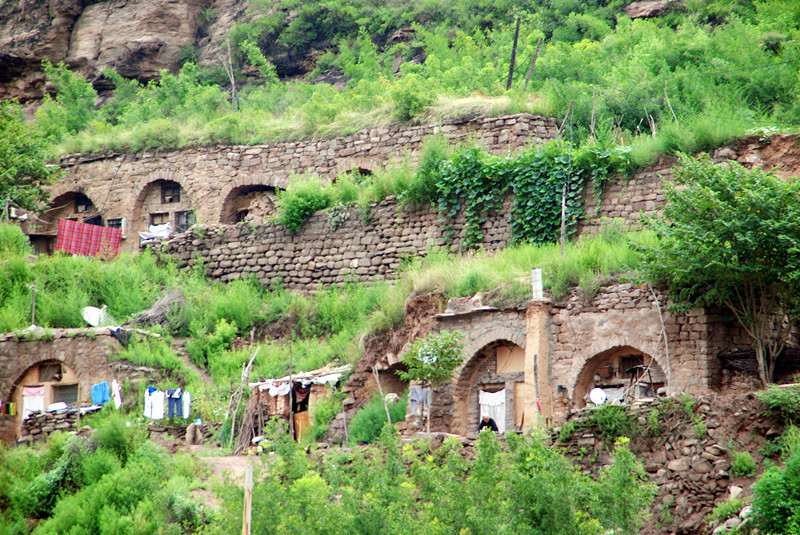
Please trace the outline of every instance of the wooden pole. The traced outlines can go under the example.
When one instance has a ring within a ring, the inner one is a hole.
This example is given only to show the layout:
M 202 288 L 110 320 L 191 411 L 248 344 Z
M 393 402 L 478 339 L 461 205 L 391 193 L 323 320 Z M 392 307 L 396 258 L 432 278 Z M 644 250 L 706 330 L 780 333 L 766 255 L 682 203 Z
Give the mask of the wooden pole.
M 671 105 L 667 92 L 667 81 L 665 81 L 664 89 L 664 93 L 667 104 L 672 114 L 674 120 L 677 126 L 679 126 L 678 118 L 677 117 Z
M 567 120 L 571 114 L 574 102 L 573 98 L 568 105 L 568 109 L 565 115 L 561 125 L 558 130 L 558 137 L 561 137 L 563 134 Z
M 516 23 L 516 27 L 513 45 L 510 63 L 510 68 L 508 77 L 506 91 L 510 90 L 512 85 L 513 76 L 515 64 L 517 47 L 518 43 L 518 39 L 520 27 L 520 17 L 518 17 Z
M 388 423 L 391 424 L 392 422 L 390 413 L 387 401 L 386 401 L 384 393 L 382 389 L 381 383 L 378 371 L 377 372 L 377 367 L 373 365 L 372 369 L 379 391 L 385 410 L 387 418 Z
M 539 38 L 538 43 L 531 61 L 527 74 L 524 86 L 523 92 L 526 92 L 528 87 L 529 83 L 540 49 L 541 45 L 543 41 L 543 38 Z
M 561 230 L 560 237 L 561 251 L 561 255 L 563 258 L 565 254 L 565 250 L 566 218 L 566 183 L 564 183 L 562 191 L 562 199 L 561 222 Z
M 427 433 L 430 434 L 431 430 L 431 414 L 432 404 L 433 390 L 432 385 L 429 384 L 428 387 L 429 391 L 428 400 L 428 406 L 427 429 Z
M 253 466 L 249 463 L 246 467 L 245 478 L 244 499 L 242 535 L 251 535 L 252 506 L 253 476 Z
M 35 325 L 36 309 L 36 288 L 35 284 L 31 284 L 32 306 L 32 325 Z
M 293 338 L 293 334 L 289 346 L 290 356 L 289 379 L 289 384 L 290 388 L 289 395 L 289 424 L 290 436 L 295 439 L 295 433 L 293 405 L 293 359 L 293 352 L 292 348 Z

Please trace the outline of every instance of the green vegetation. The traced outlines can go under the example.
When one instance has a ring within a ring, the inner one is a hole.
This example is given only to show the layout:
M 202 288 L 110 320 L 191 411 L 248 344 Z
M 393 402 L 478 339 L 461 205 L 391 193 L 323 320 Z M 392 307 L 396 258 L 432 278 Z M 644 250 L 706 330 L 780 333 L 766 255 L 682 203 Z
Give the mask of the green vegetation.
M 800 182 L 785 180 L 758 169 L 749 170 L 736 163 L 718 167 L 708 157 L 697 159 L 682 156 L 674 185 L 666 185 L 667 204 L 662 218 L 652 218 L 647 222 L 660 238 L 656 245 L 646 248 L 643 269 L 645 278 L 669 285 L 671 299 L 675 304 L 674 309 L 683 310 L 700 307 L 722 306 L 731 311 L 753 341 L 761 380 L 766 385 L 772 381 L 775 362 L 784 347 L 793 324 L 800 315 L 797 305 L 800 267 L 800 227 L 792 223 L 800 214 Z
M 399 120 L 438 120 L 451 116 L 527 111 L 565 118 L 565 136 L 576 144 L 593 136 L 604 144 L 632 144 L 634 164 L 649 163 L 657 152 L 705 150 L 755 127 L 798 124 L 800 87 L 795 75 L 798 58 L 798 15 L 792 2 L 721 0 L 691 3 L 659 18 L 631 20 L 621 14 L 622 1 L 509 3 L 505 0 L 430 3 L 402 1 L 381 4 L 359 0 L 272 1 L 252 0 L 253 18 L 231 30 L 238 105 L 231 111 L 228 78 L 219 67 L 200 68 L 188 61 L 178 73 L 163 72 L 160 79 L 144 86 L 107 71 L 104 76 L 115 84 L 115 95 L 94 110 L 91 85 L 67 74 L 62 66 L 46 66 L 46 74 L 58 91 L 36 121 L 55 143 L 52 154 L 179 147 L 216 143 L 243 144 L 311 136 L 333 136 Z M 301 80 L 280 81 L 266 57 L 318 58 L 307 80 L 333 75 L 346 77 L 344 88 Z M 512 91 L 505 91 L 516 17 L 523 21 Z M 528 85 L 527 68 L 539 38 L 545 38 Z M 399 28 L 413 28 L 400 41 L 389 39 Z
M 410 445 L 402 446 L 393 429 L 386 426 L 378 443 L 365 450 L 355 449 L 331 453 L 320 459 L 306 454 L 286 438 L 279 436 L 272 442 L 279 459 L 259 480 L 253 494 L 253 532 L 297 533 L 299 525 L 307 533 L 491 533 L 598 534 L 616 528 L 621 533 L 636 533 L 655 489 L 645 481 L 643 469 L 624 445 L 618 447 L 614 464 L 595 482 L 584 476 L 556 451 L 545 446 L 536 438 L 508 435 L 508 451 L 504 451 L 494 433 L 481 434 L 470 462 L 458 441 L 449 438 L 438 450 L 417 450 Z M 224 506 L 217 520 L 207 530 L 208 534 L 236 532 L 242 506 L 241 488 L 228 486 L 222 494 Z
M 773 466 L 767 469 L 753 485 L 753 500 L 755 524 L 760 533 L 798 533 L 800 526 L 800 431 L 795 427 L 791 427 L 785 435 L 783 459 L 785 463 L 783 467 Z
M 788 388 L 781 388 L 770 384 L 767 389 L 756 393 L 756 396 L 765 407 L 767 413 L 772 416 L 777 417 L 785 423 L 797 422 L 800 417 L 800 386 Z
M 361 407 L 349 423 L 349 442 L 353 444 L 359 443 L 370 444 L 379 438 L 381 431 L 387 423 L 386 411 L 382 400 L 378 394 L 369 400 L 365 405 Z M 404 421 L 406 413 L 408 398 L 407 391 L 399 400 L 393 403 L 388 403 L 389 411 L 393 423 Z
M 749 451 L 737 451 L 733 450 L 732 452 L 731 469 L 734 474 L 743 477 L 749 477 L 755 474 L 755 472 L 757 465 Z
M 45 161 L 45 141 L 37 128 L 24 122 L 21 109 L 14 102 L 0 102 L 0 221 L 8 221 L 9 208 L 35 209 L 48 198 L 42 187 L 61 174 L 59 169 L 48 167 Z
M 439 385 L 449 380 L 454 369 L 461 365 L 464 360 L 462 339 L 465 334 L 461 331 L 445 331 L 435 334 L 431 334 L 426 338 L 418 338 L 413 341 L 404 354 L 403 362 L 406 366 L 406 370 L 400 370 L 396 373 L 405 381 L 420 381 L 426 386 Z
M 602 439 L 606 446 L 612 445 L 621 437 L 628 439 L 633 438 L 639 435 L 641 431 L 638 421 L 635 415 L 631 413 L 628 407 L 620 405 L 605 404 L 590 411 L 581 426 L 593 429 L 597 436 Z
M 200 485 L 196 478 L 208 471 L 185 454 L 169 454 L 162 448 L 145 440 L 142 428 L 125 421 L 123 416 L 114 413 L 95 416 L 91 421 L 97 428 L 90 438 L 61 434 L 51 435 L 47 442 L 33 447 L 8 447 L 0 445 L 0 531 L 4 533 L 143 533 L 194 533 L 209 522 L 209 512 L 191 498 L 190 491 Z M 40 519 L 37 525 L 28 519 Z

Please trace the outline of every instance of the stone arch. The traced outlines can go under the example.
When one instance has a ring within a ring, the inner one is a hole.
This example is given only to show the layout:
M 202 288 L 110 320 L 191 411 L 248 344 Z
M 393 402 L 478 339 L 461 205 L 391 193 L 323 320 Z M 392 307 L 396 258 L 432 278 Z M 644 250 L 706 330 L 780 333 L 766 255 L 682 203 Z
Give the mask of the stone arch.
M 657 358 L 630 345 L 621 345 L 612 347 L 595 355 L 584 361 L 581 369 L 575 379 L 573 387 L 573 398 L 574 404 L 578 409 L 586 406 L 585 398 L 590 390 L 595 387 L 620 390 L 620 388 L 634 398 L 641 397 L 645 395 L 655 397 L 656 390 L 662 386 L 667 386 L 667 378 Z M 635 379 L 640 378 L 640 383 L 633 391 L 629 390 Z
M 95 224 L 102 224 L 102 216 L 100 213 L 100 209 L 90 197 L 81 189 L 71 188 L 57 195 L 52 197 L 41 218 L 56 226 L 58 219 L 63 218 L 75 219 L 83 222 Z
M 173 180 L 169 178 L 158 178 L 147 183 L 139 189 L 136 193 L 131 229 L 133 233 L 145 231 L 152 225 L 170 223 L 173 232 L 185 230 L 191 224 L 189 220 L 193 208 L 191 196 L 185 184 L 185 180 Z
M 270 185 L 261 184 L 237 185 L 229 190 L 222 204 L 219 223 L 228 224 L 257 219 L 262 219 L 276 212 L 276 188 Z
M 3 399 L 11 400 L 17 407 L 16 426 L 16 434 L 20 437 L 24 413 L 24 388 L 28 386 L 40 387 L 42 391 L 41 402 L 41 410 L 46 409 L 48 405 L 61 401 L 69 403 L 79 402 L 85 395 L 83 391 L 80 379 L 74 368 L 59 359 L 45 359 L 34 363 L 16 376 L 9 395 Z
M 482 345 L 477 340 L 465 347 L 465 353 L 470 356 L 466 362 L 462 365 L 453 379 L 453 420 L 451 431 L 462 435 L 477 431 L 478 421 L 478 389 L 487 388 L 491 390 L 512 389 L 506 396 L 512 402 L 506 410 L 514 408 L 514 384 L 524 382 L 524 340 L 513 341 L 508 338 L 495 336 L 492 340 Z M 506 353 L 511 354 L 512 350 L 517 356 L 517 366 L 502 372 L 498 366 L 499 352 L 501 348 L 507 349 Z M 524 402 L 520 399 L 520 405 Z
M 4 400 L 11 399 L 17 390 L 23 378 L 31 371 L 35 369 L 41 364 L 58 362 L 65 366 L 74 373 L 80 383 L 84 375 L 83 371 L 79 366 L 76 357 L 66 352 L 56 355 L 46 355 L 34 356 L 31 354 L 24 355 L 27 357 L 14 362 L 14 366 L 9 372 L 4 385 L 0 388 L 0 392 Z

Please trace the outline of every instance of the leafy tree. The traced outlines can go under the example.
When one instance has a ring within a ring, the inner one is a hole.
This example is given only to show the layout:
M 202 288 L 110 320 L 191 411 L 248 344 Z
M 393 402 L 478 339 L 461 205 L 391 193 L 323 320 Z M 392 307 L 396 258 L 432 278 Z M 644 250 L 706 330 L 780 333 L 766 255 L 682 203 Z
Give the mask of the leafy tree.
M 406 351 L 403 361 L 408 371 L 397 371 L 398 375 L 405 381 L 420 381 L 427 385 L 436 385 L 441 384 L 449 380 L 454 369 L 463 362 L 463 345 L 461 341 L 464 332 L 456 330 L 451 332 L 446 331 L 436 334 L 432 334 L 425 338 L 417 338 Z
M 94 116 L 96 112 L 96 107 L 97 94 L 92 85 L 81 76 L 69 70 L 63 61 L 54 67 L 48 60 L 43 60 L 42 64 L 48 81 L 54 85 L 56 92 L 56 96 L 54 102 L 46 95 L 44 106 L 54 105 L 63 108 L 66 112 L 66 121 L 64 125 L 68 133 L 77 133 L 84 129 Z
M 749 170 L 736 163 L 716 165 L 707 156 L 697 159 L 684 156 L 680 159 L 681 168 L 676 172 L 676 184 L 666 184 L 667 203 L 663 216 L 647 220 L 661 239 L 657 244 L 646 249 L 644 270 L 650 279 L 668 283 L 675 310 L 682 311 L 697 307 L 722 306 L 730 310 L 753 340 L 761 380 L 766 384 L 772 381 L 775 361 L 785 345 L 792 326 L 798 316 L 797 295 L 800 277 L 800 227 L 796 223 L 800 214 L 800 182 L 780 179 L 773 174 L 756 169 Z
M 58 168 L 48 167 L 45 162 L 44 145 L 40 132 L 32 125 L 24 122 L 22 112 L 14 102 L 0 102 L 0 208 L 2 212 L 0 218 L 7 219 L 9 206 L 14 206 L 35 211 L 47 197 L 41 186 L 57 177 Z
M 451 332 L 445 331 L 435 334 L 431 334 L 426 338 L 416 338 L 405 353 L 403 361 L 407 368 L 406 372 L 401 370 L 396 373 L 405 381 L 420 381 L 426 387 L 441 384 L 449 380 L 454 369 L 463 362 L 463 345 L 461 341 L 464 332 L 456 330 Z M 433 399 L 432 393 L 429 402 L 432 407 Z M 430 416 L 428 422 L 428 431 L 430 431 Z

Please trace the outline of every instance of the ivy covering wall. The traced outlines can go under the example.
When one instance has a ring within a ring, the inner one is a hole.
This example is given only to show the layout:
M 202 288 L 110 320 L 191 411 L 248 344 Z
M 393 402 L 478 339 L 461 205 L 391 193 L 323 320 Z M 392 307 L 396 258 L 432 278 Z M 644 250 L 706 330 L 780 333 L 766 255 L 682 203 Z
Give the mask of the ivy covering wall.
M 456 216 L 463 210 L 465 217 L 465 238 L 461 245 L 470 250 L 481 246 L 484 236 L 482 228 L 489 212 L 501 209 L 507 197 L 513 193 L 513 205 L 510 213 L 512 242 L 549 243 L 557 240 L 560 234 L 562 199 L 566 191 L 566 236 L 574 234 L 577 223 L 583 215 L 582 193 L 587 181 L 593 180 L 598 196 L 610 174 L 626 172 L 630 167 L 627 149 L 600 147 L 596 145 L 577 147 L 567 142 L 555 141 L 516 156 L 503 157 L 490 155 L 480 149 L 474 148 L 458 151 L 451 159 L 443 161 L 439 167 L 437 184 L 439 212 L 451 226 Z

